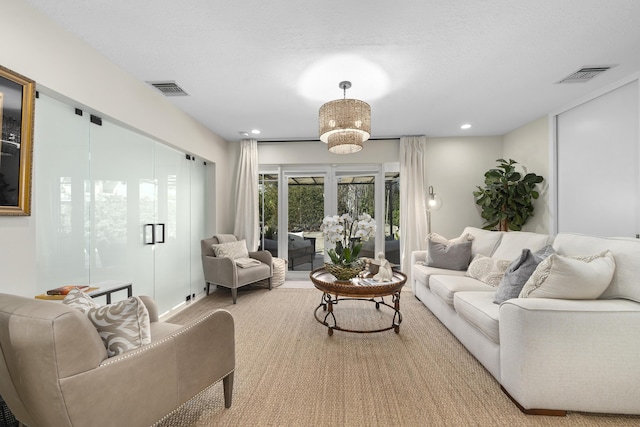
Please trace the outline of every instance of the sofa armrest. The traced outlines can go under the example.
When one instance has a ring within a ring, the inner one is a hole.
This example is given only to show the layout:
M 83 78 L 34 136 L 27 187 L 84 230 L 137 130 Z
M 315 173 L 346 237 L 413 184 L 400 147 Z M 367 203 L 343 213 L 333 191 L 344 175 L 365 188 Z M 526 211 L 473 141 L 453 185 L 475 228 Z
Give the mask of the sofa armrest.
M 411 256 L 411 265 L 417 264 L 415 263 L 419 261 L 422 262 L 426 262 L 427 258 L 427 252 L 426 250 L 422 250 L 420 251 L 412 251 Z
M 514 298 L 500 305 L 499 318 L 500 354 L 500 380 L 505 390 L 525 409 L 545 409 L 594 412 L 640 413 L 640 386 L 637 381 L 640 376 L 640 360 L 630 343 L 638 343 L 640 339 L 640 303 L 624 300 L 596 300 L 584 301 L 531 298 Z
M 416 284 L 414 281 L 416 278 L 413 272 L 413 266 L 418 262 L 426 262 L 427 258 L 427 250 L 421 250 L 419 251 L 412 251 L 410 258 L 410 268 L 409 275 L 408 279 L 412 289 L 413 294 L 416 295 Z
M 175 408 L 212 384 L 230 375 L 235 370 L 235 351 L 234 322 L 230 313 L 224 310 L 215 310 L 190 325 L 184 326 L 159 341 L 105 360 L 98 368 L 68 377 L 59 379 L 71 425 L 91 425 L 101 419 L 107 425 L 151 425 Z

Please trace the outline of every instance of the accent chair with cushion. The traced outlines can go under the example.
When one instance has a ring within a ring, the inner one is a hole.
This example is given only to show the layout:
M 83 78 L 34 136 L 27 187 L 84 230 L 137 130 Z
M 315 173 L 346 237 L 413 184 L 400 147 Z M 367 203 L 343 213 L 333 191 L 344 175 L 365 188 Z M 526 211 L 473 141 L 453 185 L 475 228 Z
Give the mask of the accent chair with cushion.
M 222 235 L 216 235 L 211 238 L 201 240 L 201 252 L 205 282 L 207 286 L 205 293 L 209 294 L 211 284 L 222 286 L 231 289 L 233 304 L 237 303 L 237 288 L 267 279 L 270 291 L 272 287 L 271 279 L 273 275 L 272 256 L 270 252 L 266 250 L 252 252 L 248 251 L 245 239 L 238 241 L 236 236 L 227 234 Z
M 156 303 L 148 297 L 133 297 L 126 301 L 99 307 L 86 306 L 88 313 L 82 307 L 0 293 L 0 394 L 18 421 L 30 427 L 47 426 L 150 426 L 205 389 L 223 379 L 225 407 L 231 406 L 235 358 L 234 321 L 230 313 L 224 310 L 213 311 L 191 324 L 183 326 L 159 321 Z M 127 336 L 140 337 L 146 344 L 134 343 L 132 347 L 124 348 L 112 342 L 111 348 L 116 355 L 109 357 L 108 339 L 114 332 L 97 329 L 94 320 L 112 308 L 109 321 L 116 319 L 112 315 L 132 314 L 133 318 L 126 319 Z

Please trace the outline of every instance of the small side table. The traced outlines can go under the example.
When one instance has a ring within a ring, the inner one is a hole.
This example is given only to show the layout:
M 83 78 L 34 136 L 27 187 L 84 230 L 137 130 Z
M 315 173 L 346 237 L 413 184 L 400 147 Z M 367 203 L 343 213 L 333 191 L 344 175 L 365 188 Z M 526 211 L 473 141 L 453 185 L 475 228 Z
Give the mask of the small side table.
M 127 292 L 127 298 L 132 296 L 132 282 L 113 281 L 109 281 L 101 282 L 89 285 L 89 290 L 85 291 L 87 295 L 91 296 L 93 298 L 104 296 L 106 297 L 106 303 L 111 305 L 111 295 L 117 291 L 126 290 Z M 38 299 L 59 301 L 63 300 L 66 295 L 49 295 L 45 293 L 44 294 L 36 295 L 35 298 Z

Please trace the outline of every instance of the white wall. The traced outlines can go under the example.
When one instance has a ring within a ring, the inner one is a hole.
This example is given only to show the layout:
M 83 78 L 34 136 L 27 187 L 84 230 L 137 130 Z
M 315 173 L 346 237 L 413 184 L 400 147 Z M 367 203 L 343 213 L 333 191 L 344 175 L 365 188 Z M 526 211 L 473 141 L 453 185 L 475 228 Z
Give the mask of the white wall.
M 215 218 L 215 229 L 223 232 L 232 228 L 232 211 L 228 208 L 231 194 L 227 178 L 236 168 L 228 163 L 228 143 L 176 108 L 154 89 L 128 75 L 81 41 L 20 0 L 1 0 L 0 37 L 4 41 L 0 50 L 0 64 L 35 81 L 38 90 L 51 96 L 73 100 L 75 105 L 85 110 L 138 130 L 174 147 L 215 163 L 215 187 L 216 203 L 210 218 Z M 32 211 L 32 217 L 0 217 L 0 291 L 26 295 L 35 295 L 35 237 L 34 218 L 38 211 Z M 34 171 L 34 186 L 38 185 L 36 171 Z M 38 141 L 33 141 L 36 152 Z
M 482 227 L 483 221 L 473 195 L 473 191 L 484 182 L 484 173 L 495 165 L 495 160 L 502 157 L 502 136 L 492 137 L 466 137 L 432 138 L 427 139 L 425 164 L 426 168 L 427 186 L 433 186 L 435 193 L 442 199 L 442 206 L 440 210 L 432 212 L 431 219 L 433 232 L 451 238 L 459 236 L 466 226 Z
M 551 214 L 549 204 L 549 183 L 550 177 L 549 170 L 549 125 L 548 116 L 539 119 L 524 125 L 505 135 L 503 139 L 503 158 L 516 160 L 527 172 L 535 173 L 546 179 L 540 185 L 540 198 L 534 201 L 534 216 L 530 218 L 522 230 L 527 231 L 548 234 L 550 233 L 550 222 Z
M 319 141 L 302 141 L 274 143 L 268 142 L 262 142 L 258 144 L 259 164 L 374 164 L 390 162 L 397 162 L 399 157 L 399 139 L 392 139 L 388 140 L 368 140 L 363 143 L 363 148 L 360 152 L 346 155 L 334 154 L 329 152 L 326 144 Z

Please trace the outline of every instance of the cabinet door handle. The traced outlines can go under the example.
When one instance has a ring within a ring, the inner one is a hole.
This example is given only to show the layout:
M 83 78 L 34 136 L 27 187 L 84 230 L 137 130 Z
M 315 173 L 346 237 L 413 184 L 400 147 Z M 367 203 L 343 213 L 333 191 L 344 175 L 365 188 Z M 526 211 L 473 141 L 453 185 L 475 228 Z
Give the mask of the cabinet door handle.
M 145 245 L 151 245 L 155 244 L 155 225 L 153 224 L 145 224 L 144 227 L 144 237 L 143 235 Z
M 161 227 L 161 238 L 155 242 L 158 243 L 165 243 L 165 224 L 163 223 L 157 223 L 159 224 L 155 224 L 159 227 Z

